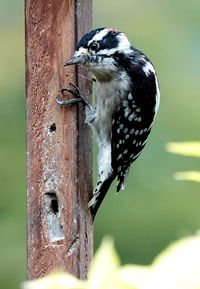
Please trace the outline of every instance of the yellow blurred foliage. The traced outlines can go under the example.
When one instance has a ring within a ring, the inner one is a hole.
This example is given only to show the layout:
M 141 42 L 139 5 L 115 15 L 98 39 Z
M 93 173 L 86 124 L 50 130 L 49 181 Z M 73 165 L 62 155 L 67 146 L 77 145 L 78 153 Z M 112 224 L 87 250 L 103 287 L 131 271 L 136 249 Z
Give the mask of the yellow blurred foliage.
M 22 284 L 22 289 L 106 289 L 166 289 L 196 289 L 200 288 L 200 235 L 194 235 L 196 236 L 187 237 L 175 242 L 156 257 L 152 264 L 147 266 L 133 265 L 128 265 L 120 266 L 119 258 L 114 247 L 112 239 L 108 238 L 105 238 L 93 259 L 88 275 L 88 279 L 84 281 L 81 281 L 67 273 L 57 271 L 37 280 L 27 281 Z
M 174 174 L 174 178 L 177 180 L 186 180 L 196 182 L 200 182 L 200 171 L 186 171 L 184 172 L 178 172 Z
M 200 142 L 196 141 L 190 142 L 171 142 L 166 145 L 166 150 L 169 152 L 182 155 L 189 156 L 200 157 Z
M 200 157 L 200 142 L 196 141 L 192 142 L 192 141 L 188 142 L 171 142 L 166 145 L 166 150 L 169 152 L 186 156 L 199 157 Z M 200 182 L 200 171 L 186 171 L 184 172 L 178 172 L 174 174 L 174 178 L 177 180 L 185 180 L 189 181 Z

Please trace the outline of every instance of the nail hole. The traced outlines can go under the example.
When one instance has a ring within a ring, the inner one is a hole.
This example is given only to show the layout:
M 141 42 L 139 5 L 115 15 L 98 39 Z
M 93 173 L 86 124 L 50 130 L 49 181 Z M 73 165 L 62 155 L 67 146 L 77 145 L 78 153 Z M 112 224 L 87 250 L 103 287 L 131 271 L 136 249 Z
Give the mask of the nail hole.
M 51 133 L 52 132 L 56 131 L 56 124 L 54 122 L 50 127 L 49 129 Z

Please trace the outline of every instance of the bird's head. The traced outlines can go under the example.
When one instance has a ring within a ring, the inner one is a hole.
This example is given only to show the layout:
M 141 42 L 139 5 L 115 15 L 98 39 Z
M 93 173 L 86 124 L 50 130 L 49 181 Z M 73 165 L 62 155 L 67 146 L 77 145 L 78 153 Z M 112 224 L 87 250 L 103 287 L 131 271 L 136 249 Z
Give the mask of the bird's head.
M 124 33 L 118 31 L 114 29 L 108 28 L 99 28 L 91 31 L 83 36 L 78 43 L 73 57 L 64 63 L 63 66 L 66 66 L 76 64 L 81 64 L 83 65 L 92 72 L 93 72 L 97 79 L 104 81 L 109 80 L 116 72 L 118 68 L 114 55 L 117 53 L 131 53 L 132 51 L 131 45 Z

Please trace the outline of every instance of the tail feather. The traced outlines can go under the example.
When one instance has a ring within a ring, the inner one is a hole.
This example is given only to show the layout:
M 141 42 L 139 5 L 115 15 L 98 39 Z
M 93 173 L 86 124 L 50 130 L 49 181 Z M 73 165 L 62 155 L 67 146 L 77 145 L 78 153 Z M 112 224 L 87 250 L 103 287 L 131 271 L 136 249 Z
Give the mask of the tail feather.
M 115 178 L 115 175 L 111 175 L 110 177 L 100 184 L 100 188 L 99 185 L 99 183 L 97 183 L 97 187 L 95 188 L 99 188 L 94 190 L 94 195 L 88 204 L 88 206 L 90 209 L 93 220 L 94 220 L 96 214 L 109 188 L 111 184 Z
M 124 174 L 124 179 L 122 185 L 122 190 L 126 189 L 125 188 L 126 183 L 129 172 L 130 168 L 130 165 L 126 171 L 125 176 Z
M 118 193 L 121 189 L 124 190 L 126 182 L 130 168 L 130 165 L 128 168 L 126 167 L 122 169 L 119 172 L 118 170 L 117 181 L 117 188 L 116 193 Z

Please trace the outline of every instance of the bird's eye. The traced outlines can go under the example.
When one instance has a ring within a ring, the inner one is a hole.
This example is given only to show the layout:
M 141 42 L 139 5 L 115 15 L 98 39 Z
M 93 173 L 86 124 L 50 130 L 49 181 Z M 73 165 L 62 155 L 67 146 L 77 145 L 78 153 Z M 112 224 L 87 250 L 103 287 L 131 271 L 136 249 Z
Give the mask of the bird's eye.
M 94 51 L 98 51 L 99 47 L 99 43 L 95 41 L 93 42 L 89 45 L 89 49 Z

